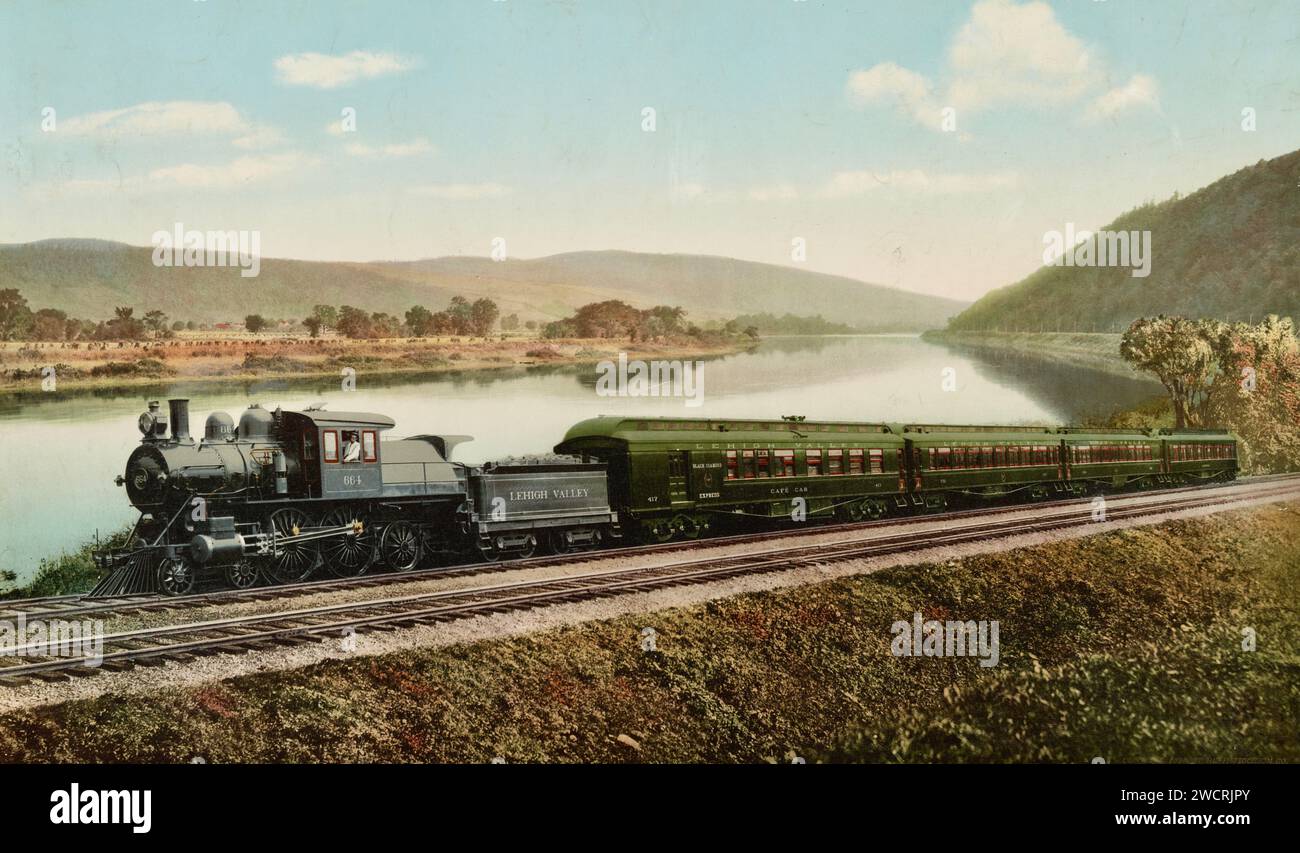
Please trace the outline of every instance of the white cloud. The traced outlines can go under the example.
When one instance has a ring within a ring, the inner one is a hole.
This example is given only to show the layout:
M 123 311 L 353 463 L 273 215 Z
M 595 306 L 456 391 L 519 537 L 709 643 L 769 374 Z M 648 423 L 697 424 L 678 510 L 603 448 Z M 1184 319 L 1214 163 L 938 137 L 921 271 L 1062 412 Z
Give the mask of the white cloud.
M 211 101 L 170 101 L 166 102 L 146 102 L 119 109 L 95 112 L 72 117 L 60 123 L 59 133 L 107 139 L 181 135 L 231 137 L 231 144 L 243 149 L 260 149 L 280 144 L 285 140 L 282 132 L 273 126 L 252 124 L 230 103 Z
M 59 132 L 74 135 L 103 136 L 183 134 L 188 133 L 230 135 L 247 132 L 249 125 L 234 106 L 226 102 L 182 101 L 147 102 L 120 109 L 90 113 L 63 120 L 58 127 Z
M 1147 75 L 1135 74 L 1126 84 L 1109 90 L 1092 101 L 1085 115 L 1086 120 L 1094 121 L 1112 117 L 1135 108 L 1146 107 L 1159 110 L 1159 86 L 1155 79 Z
M 1154 104 L 1155 80 L 1145 75 L 1136 75 L 1128 86 L 1101 95 L 1107 73 L 1089 45 L 1066 30 L 1048 4 L 1039 0 L 1019 4 L 1012 0 L 979 0 L 949 46 L 942 86 L 919 73 L 887 61 L 850 74 L 847 83 L 848 98 L 858 106 L 889 102 L 918 123 L 941 131 L 941 110 L 952 106 L 959 116 L 1006 105 L 1048 109 L 1070 108 L 1086 97 L 1096 98 L 1089 111 L 1098 115 L 1112 115 L 1138 104 Z
M 883 189 L 925 194 L 951 194 L 984 193 L 1016 186 L 1020 180 L 1015 173 L 1009 172 L 982 174 L 930 174 L 918 169 L 910 170 L 893 170 L 879 173 L 867 170 L 837 172 L 819 193 L 824 198 L 839 198 L 855 196 Z
M 410 192 L 415 195 L 437 198 L 443 200 L 474 200 L 503 197 L 511 193 L 511 188 L 498 183 L 488 182 L 475 184 L 450 184 L 428 185 L 411 188 Z
M 325 89 L 331 89 L 357 81 L 405 71 L 415 67 L 416 62 L 391 53 L 376 53 L 358 50 L 342 55 L 332 55 L 310 52 L 286 55 L 275 60 L 274 66 L 281 81 L 291 85 L 299 85 Z
M 399 158 L 434 152 L 435 148 L 424 139 L 417 139 L 409 142 L 375 146 L 358 143 L 348 144 L 344 149 L 349 155 L 368 158 Z
M 957 34 L 949 50 L 949 61 L 954 75 L 947 100 L 956 108 L 973 110 L 1004 103 L 1029 104 L 1037 107 L 1077 99 L 1100 84 L 1099 72 L 1087 46 L 1063 28 L 1050 6 L 1041 1 L 1019 5 L 1011 0 L 983 0 L 973 7 L 970 19 Z
M 891 62 L 884 62 L 865 70 L 854 71 L 850 76 L 847 85 L 850 98 L 859 105 L 886 102 L 892 103 L 919 123 L 932 123 L 937 126 L 940 120 L 941 106 L 933 99 L 933 87 L 925 77 Z

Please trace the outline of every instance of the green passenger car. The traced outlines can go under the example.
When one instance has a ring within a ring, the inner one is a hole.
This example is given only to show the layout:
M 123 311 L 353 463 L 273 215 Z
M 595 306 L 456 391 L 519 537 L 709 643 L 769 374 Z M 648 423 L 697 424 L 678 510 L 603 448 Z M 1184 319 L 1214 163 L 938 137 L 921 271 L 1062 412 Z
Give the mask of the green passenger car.
M 1237 443 L 1235 436 L 1223 430 L 1179 430 L 1161 429 L 1158 434 L 1161 438 L 1164 468 L 1174 479 L 1185 482 L 1202 482 L 1235 478 L 1238 470 Z
M 1134 431 L 1125 429 L 814 422 L 792 417 L 770 420 L 599 417 L 576 424 L 554 450 L 600 461 L 608 465 L 610 501 L 631 536 L 652 541 L 699 537 L 723 521 L 750 518 L 797 521 L 836 518 L 853 521 L 893 514 L 942 511 L 953 505 L 966 506 L 1233 479 L 1237 474 L 1236 439 L 1226 431 Z
M 996 426 L 908 425 L 902 429 L 912 451 L 913 487 L 930 509 L 943 509 L 956 498 L 969 498 L 975 501 L 1011 497 L 1041 498 L 1053 491 L 1062 491 L 1065 480 L 1061 457 L 1061 439 L 1053 428 L 1023 428 Z
M 904 456 L 906 440 L 888 425 L 806 421 L 790 418 L 770 420 L 642 418 L 602 417 L 584 421 L 571 428 L 555 451 L 601 460 L 609 467 L 611 502 L 617 506 L 625 525 L 654 541 L 701 536 L 725 517 L 787 518 L 797 520 L 835 517 L 850 520 L 878 517 L 909 504 Z

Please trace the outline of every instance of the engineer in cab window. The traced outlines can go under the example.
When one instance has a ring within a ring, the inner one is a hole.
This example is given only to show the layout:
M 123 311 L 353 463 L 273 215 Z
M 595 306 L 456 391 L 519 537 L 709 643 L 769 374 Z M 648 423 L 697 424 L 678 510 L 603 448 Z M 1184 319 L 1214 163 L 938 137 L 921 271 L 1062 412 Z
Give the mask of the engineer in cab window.
M 346 432 L 344 438 L 345 442 L 344 446 L 343 461 L 345 463 L 359 462 L 361 457 L 361 444 L 357 431 Z

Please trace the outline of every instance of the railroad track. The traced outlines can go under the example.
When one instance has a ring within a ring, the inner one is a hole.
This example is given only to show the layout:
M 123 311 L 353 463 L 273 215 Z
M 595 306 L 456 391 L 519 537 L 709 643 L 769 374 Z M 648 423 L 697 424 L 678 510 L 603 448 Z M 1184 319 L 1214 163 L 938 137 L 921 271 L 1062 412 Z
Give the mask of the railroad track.
M 838 543 L 779 547 L 760 553 L 671 562 L 636 568 L 608 569 L 543 580 L 529 580 L 236 617 L 104 634 L 98 663 L 91 657 L 28 657 L 24 653 L 41 651 L 31 646 L 13 649 L 0 668 L 0 684 L 15 685 L 32 679 L 57 680 L 211 655 L 310 643 L 348 631 L 390 630 L 632 593 L 917 550 L 1007 536 L 1094 524 L 1090 508 L 1075 501 L 1073 507 L 1026 519 L 972 519 L 940 529 L 858 538 Z M 1156 501 L 1110 508 L 1106 520 L 1111 521 L 1206 506 L 1225 506 L 1262 497 L 1300 496 L 1300 482 L 1281 482 L 1240 490 L 1232 496 L 1211 493 L 1164 496 Z
M 401 573 L 385 572 L 346 578 L 329 578 L 240 590 L 226 589 L 172 597 L 157 595 L 122 596 L 88 599 L 76 594 L 0 601 L 0 619 L 12 619 L 21 614 L 29 620 L 95 616 L 107 618 L 143 612 L 162 612 L 241 603 L 262 602 L 340 590 L 373 588 L 432 578 L 445 579 L 476 576 L 570 563 L 577 560 L 594 560 L 679 552 L 829 533 L 872 530 L 910 522 L 988 518 L 1029 509 L 1049 511 L 1061 507 L 1078 507 L 1087 499 L 1077 497 L 1054 501 L 1011 504 L 937 514 L 887 518 L 874 521 L 835 523 L 817 523 L 804 527 L 743 533 L 658 544 L 635 545 L 503 561 L 432 567 Z M 1208 490 L 1251 488 L 1272 483 L 1300 482 L 1300 473 L 1240 479 L 1236 481 L 1130 493 L 1108 496 L 1109 501 L 1204 492 Z

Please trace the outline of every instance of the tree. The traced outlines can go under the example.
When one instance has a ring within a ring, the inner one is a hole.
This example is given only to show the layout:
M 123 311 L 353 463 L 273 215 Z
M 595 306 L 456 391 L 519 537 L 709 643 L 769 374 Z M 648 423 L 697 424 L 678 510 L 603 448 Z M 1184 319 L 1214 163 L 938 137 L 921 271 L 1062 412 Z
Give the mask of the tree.
M 310 337 L 314 338 L 318 338 L 322 325 L 321 319 L 313 315 L 304 319 L 303 324 L 309 331 Z
M 431 334 L 436 335 L 447 335 L 455 332 L 455 322 L 449 311 L 441 311 L 433 314 L 430 321 Z
M 383 312 L 375 312 L 370 317 L 371 328 L 369 337 L 395 337 L 400 334 L 401 322 L 398 318 Z
M 473 333 L 479 336 L 488 336 L 496 322 L 499 315 L 499 309 L 495 302 L 488 298 L 480 298 L 473 303 L 470 310 L 470 326 Z
M 470 334 L 472 330 L 472 305 L 463 297 L 458 295 L 452 298 L 447 312 L 451 318 L 452 330 L 455 334 Z
M 681 333 L 686 311 L 678 306 L 668 306 L 660 305 L 643 312 L 641 321 L 638 325 L 638 336 L 642 338 L 661 338 Z
M 325 328 L 336 329 L 339 321 L 339 313 L 337 309 L 329 305 L 318 304 L 313 307 L 311 316 L 317 319 L 320 323 L 321 327 Z
M 1210 385 L 1215 369 L 1214 351 L 1208 339 L 1214 330 L 1204 325 L 1213 321 L 1194 321 L 1179 316 L 1136 319 L 1122 337 L 1120 350 L 1122 357 L 1138 368 L 1154 374 L 1169 392 L 1175 415 L 1176 428 L 1189 427 L 1189 420 L 1200 421 L 1196 416 Z
M 250 314 L 245 317 L 244 324 L 247 331 L 255 334 L 267 328 L 268 324 L 267 320 L 259 314 Z
M 339 332 L 349 338 L 357 339 L 371 337 L 371 322 L 370 315 L 361 309 L 345 305 L 340 308 L 336 327 Z
M 503 332 L 509 332 L 517 330 L 520 326 L 520 322 L 517 314 L 513 313 L 502 318 L 500 322 L 500 327 Z
M 26 336 L 29 332 L 33 322 L 33 317 L 26 300 L 17 289 L 0 289 L 0 340 L 16 340 Z
M 1297 340 L 1293 321 L 1269 315 L 1260 325 L 1222 324 L 1212 344 L 1220 368 L 1204 406 L 1203 423 L 1231 428 L 1241 439 L 1240 457 L 1243 468 L 1253 472 L 1275 472 L 1300 469 L 1300 344 Z
M 167 315 L 160 310 L 155 309 L 147 312 L 144 318 L 145 325 L 153 332 L 162 332 L 166 327 Z
M 171 327 L 173 331 L 181 331 L 185 329 L 187 325 L 182 321 L 178 320 L 173 323 Z
M 610 300 L 602 302 L 588 304 L 579 308 L 572 319 L 576 330 L 576 336 L 592 338 L 608 338 L 631 337 L 643 321 L 642 312 L 619 300 Z
M 541 332 L 542 339 L 553 339 L 578 337 L 575 321 L 571 318 L 564 319 L 550 322 L 544 325 Z
M 120 306 L 114 309 L 114 318 L 108 321 L 102 330 L 97 330 L 97 335 L 108 339 L 129 340 L 135 340 L 143 337 L 145 332 L 145 324 L 140 320 L 133 317 L 134 311 L 132 307 Z
M 406 323 L 414 335 L 422 337 L 431 334 L 433 330 L 433 314 L 425 307 L 417 305 L 409 309 L 405 314 Z
M 66 313 L 59 310 L 46 308 L 34 313 L 30 336 L 36 340 L 55 341 L 61 341 L 67 337 L 70 327 Z M 78 325 L 75 321 L 71 321 L 74 325 Z

